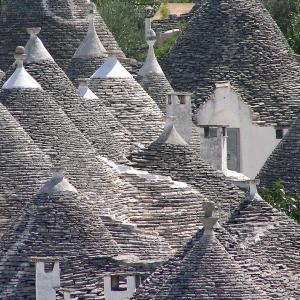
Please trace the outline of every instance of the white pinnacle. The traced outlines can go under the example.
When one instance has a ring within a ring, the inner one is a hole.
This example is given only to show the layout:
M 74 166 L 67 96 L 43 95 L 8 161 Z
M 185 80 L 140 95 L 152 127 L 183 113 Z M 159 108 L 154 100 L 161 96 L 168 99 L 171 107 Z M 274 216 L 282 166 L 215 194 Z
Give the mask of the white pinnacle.
M 26 59 L 26 63 L 40 62 L 46 60 L 55 61 L 44 46 L 42 42 L 38 37 L 39 31 L 40 33 L 41 28 L 37 27 L 35 28 L 27 28 L 27 32 L 30 34 L 30 38 L 27 43 L 25 47 L 25 52 L 27 56 Z
M 24 47 L 18 46 L 16 49 L 14 57 L 15 57 L 16 61 L 16 69 L 9 79 L 5 82 L 2 88 L 3 89 L 42 89 L 40 85 L 26 70 L 23 65 L 25 58 L 26 58 L 25 49 Z
M 88 5 L 90 6 L 89 19 L 89 26 L 87 34 L 83 40 L 73 56 L 73 58 L 88 58 L 103 57 L 107 56 L 107 53 L 97 34 L 95 27 L 94 21 L 96 8 L 95 4 L 91 3 Z
M 122 65 L 118 60 L 116 57 L 110 57 L 107 58 L 105 62 L 91 77 L 92 79 L 97 78 L 133 78 L 133 77 Z

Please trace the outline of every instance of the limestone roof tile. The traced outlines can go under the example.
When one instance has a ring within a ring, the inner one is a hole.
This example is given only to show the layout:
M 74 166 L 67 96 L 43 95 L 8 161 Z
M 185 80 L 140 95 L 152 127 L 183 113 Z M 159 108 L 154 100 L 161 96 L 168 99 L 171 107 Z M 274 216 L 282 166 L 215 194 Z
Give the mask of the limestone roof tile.
M 121 66 L 120 62 L 114 60 L 110 60 L 100 68 L 101 76 L 92 77 L 90 81 L 90 89 L 99 97 L 100 101 L 94 101 L 95 109 L 97 109 L 96 104 L 102 102 L 118 120 L 134 137 L 138 143 L 145 144 L 149 143 L 158 136 L 160 131 L 163 127 L 163 116 L 157 105 L 145 91 L 123 67 L 118 68 L 118 73 L 121 72 L 122 76 L 107 77 L 105 74 L 110 74 L 109 70 L 114 70 L 115 66 Z
M 76 50 L 85 36 L 89 25 L 89 3 L 84 0 L 76 0 L 71 2 L 58 0 L 45 1 L 21 0 L 12 0 L 7 3 L 6 7 L 1 16 L 1 53 L 0 66 L 5 70 L 11 65 L 12 61 L 11 55 L 16 45 L 26 43 L 27 39 L 26 28 L 31 27 L 42 27 L 40 38 L 44 41 L 45 45 L 57 63 L 63 68 L 66 69 L 70 61 Z M 100 15 L 96 12 L 95 23 L 95 27 L 100 39 L 107 51 L 117 53 L 119 57 L 125 58 L 124 54 L 118 45 L 110 31 L 108 29 Z
M 77 127 L 94 146 L 98 150 L 99 154 L 117 159 L 123 160 L 125 155 L 128 153 L 130 144 L 128 141 L 134 139 L 131 135 L 115 118 L 104 105 L 99 106 L 97 113 L 90 107 L 88 102 L 81 98 L 72 83 L 58 65 L 46 55 L 37 60 L 32 56 L 31 47 L 26 50 L 27 57 L 31 57 L 30 61 L 26 63 L 26 68 L 31 75 L 42 85 L 43 89 L 51 95 L 64 110 L 68 116 Z M 44 47 L 43 53 L 49 53 Z M 38 44 L 43 45 L 40 39 Z M 31 43 L 31 37 L 28 43 Z

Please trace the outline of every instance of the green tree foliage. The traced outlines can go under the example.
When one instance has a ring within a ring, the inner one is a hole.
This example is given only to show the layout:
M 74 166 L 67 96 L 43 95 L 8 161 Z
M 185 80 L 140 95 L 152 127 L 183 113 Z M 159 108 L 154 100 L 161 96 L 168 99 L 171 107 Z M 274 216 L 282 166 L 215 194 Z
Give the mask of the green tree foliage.
M 93 1 L 97 6 L 100 13 L 122 49 L 128 57 L 136 57 L 138 49 L 144 44 L 144 10 L 142 6 L 136 5 L 136 1 L 132 0 L 95 0 Z
M 268 188 L 262 188 L 260 192 L 262 198 L 276 208 L 283 211 L 288 215 L 296 220 L 296 221 L 300 223 L 300 194 L 291 196 L 286 193 L 283 182 L 281 180 L 277 180 L 272 187 Z
M 281 30 L 296 53 L 300 54 L 300 0 L 263 0 L 264 4 L 277 23 Z

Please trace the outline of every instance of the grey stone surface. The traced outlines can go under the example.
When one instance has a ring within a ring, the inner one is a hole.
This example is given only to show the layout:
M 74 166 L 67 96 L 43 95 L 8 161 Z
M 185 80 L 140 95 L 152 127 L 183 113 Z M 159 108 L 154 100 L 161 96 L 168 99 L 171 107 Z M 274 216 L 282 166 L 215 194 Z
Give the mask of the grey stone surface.
M 158 137 L 163 127 L 163 116 L 157 105 L 136 81 L 132 78 L 92 78 L 90 82 L 90 88 L 99 98 L 99 102 L 94 102 L 96 110 L 98 105 L 104 104 L 117 119 L 133 136 L 140 144 L 149 144 L 153 140 Z
M 289 196 L 293 196 L 300 193 L 300 115 L 298 117 L 283 139 L 278 146 L 277 146 L 260 171 L 258 175 L 260 182 L 261 187 L 272 187 L 276 180 L 280 179 L 283 183 Z
M 220 209 L 223 220 L 228 219 L 231 213 L 230 211 L 236 209 L 243 200 L 246 194 L 226 179 L 226 178 L 221 171 L 216 170 L 211 167 L 200 158 L 193 148 L 188 145 L 174 145 L 166 143 L 161 143 L 155 142 L 146 148 L 139 151 L 134 151 L 129 158 L 132 162 L 134 167 L 144 170 L 147 170 L 161 175 L 170 176 L 175 180 L 183 181 L 193 186 L 204 195 L 208 199 L 215 202 Z
M 12 54 L 16 45 L 25 44 L 27 40 L 26 28 L 31 27 L 42 27 L 40 36 L 50 53 L 56 61 L 62 68 L 66 69 L 73 55 L 86 34 L 88 27 L 89 19 L 88 21 L 89 7 L 87 1 L 83 0 L 68 1 L 54 0 L 39 1 L 27 0 L 10 0 L 1 15 L 0 54 L 0 67 L 5 70 L 12 64 Z M 106 50 L 118 53 L 118 56 L 125 58 L 125 56 L 117 44 L 114 38 L 106 26 L 102 18 L 97 14 L 95 23 L 97 32 Z
M 147 256 L 147 259 L 161 259 L 169 255 L 169 249 L 167 244 L 155 236 L 145 234 L 129 226 L 102 215 L 101 206 L 96 202 L 91 201 L 86 197 L 76 193 L 62 191 L 51 195 L 41 194 L 33 198 L 24 209 L 22 213 L 1 241 L 0 249 L 1 263 L 0 282 L 0 289 L 1 299 L 35 299 L 35 275 L 34 264 L 30 261 L 30 257 L 61 257 L 61 287 L 70 288 L 75 291 L 77 296 L 83 299 L 99 299 L 103 294 L 103 274 L 107 269 L 111 271 L 126 270 L 133 270 L 137 268 L 122 266 L 121 262 L 114 261 L 114 257 L 127 254 L 136 255 L 140 260 Z
M 235 90 L 241 95 L 243 101 L 250 105 L 258 120 L 266 124 L 290 125 L 299 111 L 299 78 L 300 70 L 292 52 L 275 22 L 260 2 L 256 0 L 245 1 L 241 0 L 205 0 L 198 10 L 194 14 L 164 63 L 164 69 L 170 80 L 171 84 L 175 90 L 188 91 L 194 93 L 194 108 L 197 108 L 208 99 L 214 88 L 214 83 L 218 81 L 230 81 Z
M 0 141 L 1 139 L 0 148 L 0 221 L 1 224 L 0 235 L 2 235 L 10 224 L 14 222 L 14 218 L 19 214 L 23 207 L 31 197 L 34 194 L 38 191 L 42 183 L 48 178 L 52 165 L 49 158 L 35 145 L 33 141 L 16 120 L 12 116 L 2 104 L 0 104 Z
M 97 112 L 91 108 L 89 101 L 81 98 L 73 85 L 66 75 L 55 62 L 47 59 L 37 62 L 33 62 L 26 64 L 26 68 L 31 75 L 42 85 L 43 89 L 51 95 L 63 109 L 76 126 L 85 136 L 99 152 L 99 154 L 119 160 L 123 160 L 124 156 L 129 152 L 130 143 L 133 139 L 132 135 L 120 124 L 104 105 L 100 106 Z
M 170 84 L 164 74 L 149 74 L 145 76 L 137 76 L 137 80 L 140 84 L 150 96 L 157 104 L 160 109 L 164 114 L 166 111 L 166 97 L 168 93 L 170 93 L 174 92 Z

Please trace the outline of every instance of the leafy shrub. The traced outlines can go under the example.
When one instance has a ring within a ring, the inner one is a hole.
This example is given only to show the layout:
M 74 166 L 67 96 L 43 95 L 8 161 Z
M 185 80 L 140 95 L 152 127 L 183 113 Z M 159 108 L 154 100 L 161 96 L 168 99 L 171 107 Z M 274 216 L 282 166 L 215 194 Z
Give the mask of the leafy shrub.
M 272 187 L 268 188 L 262 188 L 260 192 L 261 195 L 263 199 L 269 203 L 274 207 L 285 212 L 288 215 L 300 223 L 300 196 L 299 194 L 290 196 L 286 193 L 283 182 L 281 180 L 277 180 Z

